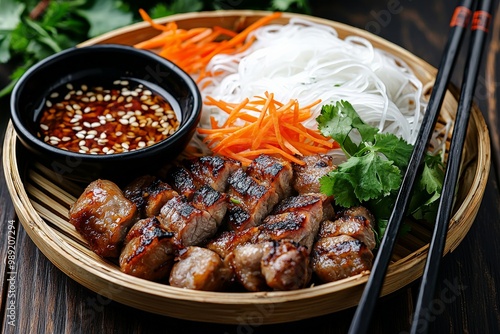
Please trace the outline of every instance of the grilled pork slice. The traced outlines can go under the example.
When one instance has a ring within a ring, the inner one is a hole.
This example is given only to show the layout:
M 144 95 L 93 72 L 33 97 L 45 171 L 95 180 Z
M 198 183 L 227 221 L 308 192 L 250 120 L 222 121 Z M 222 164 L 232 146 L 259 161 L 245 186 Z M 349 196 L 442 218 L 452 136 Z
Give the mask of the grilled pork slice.
M 231 173 L 232 173 L 241 167 L 241 163 L 235 160 L 230 159 L 217 156 L 204 156 L 202 157 L 185 161 L 185 166 L 192 176 L 194 181 L 198 188 L 204 185 L 208 185 L 219 192 L 225 192 L 227 188 L 227 181 Z
M 338 214 L 338 218 L 334 221 L 327 220 L 322 223 L 318 236 L 319 238 L 343 235 L 348 235 L 362 242 L 371 250 L 375 249 L 376 243 L 375 236 L 373 231 L 374 221 L 373 215 L 364 207 L 359 206 L 344 210 Z
M 180 165 L 173 168 L 169 175 L 169 180 L 177 191 L 189 199 L 191 199 L 195 191 L 205 185 L 207 185 L 219 192 L 226 192 L 229 175 L 242 166 L 240 163 L 234 160 L 220 157 L 221 156 L 206 156 L 198 158 L 184 161 L 183 165 Z
M 137 178 L 124 188 L 124 196 L 136 204 L 140 213 L 143 218 L 150 217 L 158 215 L 162 206 L 169 200 L 178 194 L 171 186 L 155 177 L 150 175 L 146 175 Z
M 193 195 L 197 188 L 194 180 L 190 172 L 183 166 L 175 166 L 169 172 L 167 181 L 176 189 L 179 194 L 184 196 L 189 199 L 191 199 Z
M 256 179 L 246 174 L 243 169 L 239 169 L 229 176 L 229 189 L 228 193 L 230 197 L 230 201 L 228 209 L 228 223 L 230 228 L 234 230 L 240 230 L 259 225 L 264 217 L 268 215 L 272 209 L 279 201 L 279 197 L 275 190 L 268 185 L 260 184 Z
M 259 240 L 272 240 L 276 241 L 283 240 L 292 240 L 297 243 L 311 249 L 315 236 L 320 224 L 320 220 L 313 217 L 311 213 L 304 211 L 298 212 L 288 212 L 281 214 L 271 215 L 266 218 L 260 228 Z
M 179 257 L 178 260 L 174 265 L 170 274 L 169 282 L 172 286 L 197 290 L 214 291 L 220 291 L 232 277 L 232 272 L 221 259 L 218 254 L 208 249 L 194 246 L 186 248 Z
M 246 172 L 249 176 L 254 178 L 262 184 L 268 185 L 277 193 L 279 198 L 282 199 L 290 195 L 292 189 L 291 184 L 293 173 L 292 167 L 290 163 L 281 159 L 262 154 L 253 160 L 251 164 L 248 167 Z
M 150 217 L 139 221 L 131 228 L 126 237 L 125 244 L 119 258 L 120 268 L 122 272 L 138 277 L 155 281 L 164 279 L 168 276 L 174 262 L 175 252 L 174 233 L 164 230 L 156 217 Z
M 294 290 L 306 287 L 310 280 L 312 275 L 309 252 L 305 247 L 289 241 L 273 242 L 273 249 L 265 254 L 261 261 L 261 270 L 267 284 L 271 289 L 283 291 Z
M 274 246 L 273 242 L 262 242 L 257 244 L 249 243 L 243 244 L 235 248 L 228 256 L 226 260 L 230 265 L 234 272 L 237 280 L 246 290 L 255 292 L 260 291 L 269 290 L 266 279 L 262 273 L 261 266 L 261 262 L 265 255 L 270 253 Z
M 71 224 L 75 226 L 76 230 L 87 240 L 91 249 L 97 254 L 103 257 L 118 257 L 125 237 L 130 227 L 136 222 L 138 214 L 136 205 L 125 197 L 119 187 L 111 181 L 99 179 L 90 183 L 78 199 L 71 207 L 69 211 L 69 219 Z
M 177 239 L 182 247 L 199 245 L 215 234 L 217 230 L 217 223 L 207 210 L 201 210 L 195 207 L 183 196 L 176 196 L 167 202 L 162 208 L 160 212 L 159 219 L 163 228 L 167 230 L 175 233 Z
M 295 177 L 293 183 L 293 187 L 299 194 L 310 193 L 320 193 L 320 186 L 319 179 L 323 176 L 337 168 L 333 163 L 333 160 L 331 156 L 322 154 L 305 156 L 300 159 L 305 162 L 304 166 L 293 164 L 293 169 L 295 173 Z
M 214 238 L 207 243 L 206 247 L 211 250 L 217 253 L 220 257 L 224 259 L 237 247 L 243 244 L 252 243 L 256 243 L 260 232 L 260 227 L 253 227 L 240 231 L 224 231 Z
M 200 188 L 194 192 L 192 202 L 193 206 L 201 210 L 207 211 L 216 222 L 218 227 L 220 226 L 227 211 L 228 203 L 229 196 L 214 189 L 210 185 L 205 185 Z
M 338 280 L 370 270 L 372 266 L 373 254 L 367 246 L 360 241 L 348 235 L 342 235 L 338 236 L 320 238 L 315 244 L 312 253 L 312 265 L 315 273 L 323 282 L 329 282 Z
M 260 227 L 261 228 L 259 240 L 278 240 L 287 239 L 292 240 L 297 243 L 311 249 L 316 235 L 317 235 L 321 222 L 326 218 L 331 218 L 333 215 L 333 208 L 327 196 L 320 194 L 305 194 L 287 198 L 282 201 L 276 206 L 271 215 L 267 216 Z

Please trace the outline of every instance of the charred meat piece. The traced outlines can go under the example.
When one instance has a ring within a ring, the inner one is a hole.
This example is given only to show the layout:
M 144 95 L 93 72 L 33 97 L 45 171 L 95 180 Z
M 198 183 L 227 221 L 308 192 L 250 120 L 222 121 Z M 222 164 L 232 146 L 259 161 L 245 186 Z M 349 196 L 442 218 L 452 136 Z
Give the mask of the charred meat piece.
M 312 272 L 310 261 L 309 252 L 305 247 L 289 241 L 284 241 L 279 243 L 275 242 L 271 250 L 266 249 L 266 253 L 261 261 L 261 270 L 268 286 L 273 289 L 283 291 L 294 290 L 306 287 L 311 278 Z
M 302 166 L 297 164 L 293 164 L 293 169 L 295 173 L 295 177 L 293 183 L 293 187 L 299 194 L 310 193 L 320 193 L 320 186 L 319 179 L 323 176 L 337 168 L 333 163 L 333 160 L 331 156 L 322 154 L 306 156 L 301 158 L 306 164 Z
M 191 199 L 193 195 L 197 188 L 193 177 L 189 171 L 183 166 L 175 166 L 171 171 L 170 169 L 168 180 L 177 191 L 181 195 L 185 196 L 186 198 Z
M 130 227 L 136 222 L 138 214 L 136 205 L 125 197 L 119 187 L 111 181 L 98 179 L 89 184 L 79 198 L 71 207 L 69 211 L 69 219 L 71 224 L 75 226 L 76 230 L 87 240 L 91 249 L 97 254 L 103 257 L 118 257 L 125 237 Z
M 174 254 L 176 249 L 174 242 L 174 233 L 168 232 L 161 227 L 160 223 L 156 217 L 150 217 L 139 221 L 131 228 L 126 237 L 125 246 L 122 251 L 119 260 L 120 268 L 122 272 L 138 277 L 155 281 L 164 279 L 168 276 L 174 262 Z
M 207 211 L 217 223 L 217 227 L 219 227 L 227 211 L 228 203 L 229 196 L 214 189 L 208 185 L 205 185 L 195 191 L 192 201 L 193 206 L 201 210 Z
M 327 282 L 335 281 L 355 275 L 372 268 L 373 254 L 367 246 L 358 240 L 346 235 L 340 235 L 342 236 L 327 237 L 319 239 L 315 244 L 312 253 L 312 263 L 314 272 L 322 281 Z
M 331 203 L 331 198 L 323 194 L 319 193 L 310 193 L 306 194 L 303 194 L 286 198 L 277 205 L 272 212 L 272 214 L 276 214 L 288 212 L 307 211 L 315 214 L 314 216 L 321 220 L 329 219 L 333 218 L 335 214 L 334 209 Z M 319 218 L 320 211 L 322 216 Z
M 272 209 L 279 201 L 279 197 L 275 190 L 268 185 L 261 184 L 255 179 L 245 173 L 242 169 L 237 169 L 229 178 L 229 189 L 228 193 L 230 197 L 230 201 L 228 211 L 228 223 L 230 228 L 234 230 L 240 230 L 259 225 L 264 217 L 270 213 Z
M 288 239 L 293 241 L 310 249 L 318 232 L 321 223 L 325 217 L 331 217 L 333 212 L 333 208 L 330 203 L 327 196 L 320 194 L 306 194 L 287 198 L 280 202 L 273 211 L 273 214 L 265 218 L 261 226 L 261 233 L 258 240 L 277 240 Z
M 241 167 L 241 163 L 235 160 L 230 159 L 217 156 L 204 156 L 202 157 L 185 161 L 185 166 L 192 176 L 194 181 L 198 188 L 204 185 L 208 185 L 217 191 L 222 192 L 226 191 L 229 175 Z
M 172 269 L 169 280 L 171 286 L 191 289 L 209 291 L 220 291 L 232 277 L 232 272 L 221 259 L 218 254 L 208 249 L 199 247 L 192 246 L 186 248 L 179 257 Z
M 290 163 L 278 158 L 273 157 L 266 155 L 261 155 L 254 159 L 248 167 L 246 172 L 250 176 L 254 178 L 263 184 L 269 185 L 278 195 L 280 199 L 290 195 L 292 189 L 291 184 L 293 173 L 292 167 Z
M 254 227 L 239 231 L 224 231 L 216 237 L 208 242 L 206 246 L 209 249 L 217 253 L 220 257 L 225 259 L 237 246 L 248 243 L 256 243 L 260 231 L 260 227 Z
M 280 214 L 267 216 L 260 228 L 259 241 L 272 240 L 276 241 L 288 239 L 293 241 L 310 249 L 313 244 L 315 235 L 319 228 L 320 220 L 313 218 L 311 213 L 304 211 L 297 212 L 288 212 Z
M 263 274 L 262 275 L 261 264 L 262 260 L 265 255 L 270 253 L 273 248 L 273 242 L 263 242 L 255 244 L 249 243 L 238 246 L 228 255 L 227 260 L 234 272 L 236 278 L 246 290 L 255 292 L 260 291 L 269 290 L 266 280 Z
M 181 246 L 185 247 L 199 245 L 215 234 L 217 230 L 217 223 L 213 217 L 207 211 L 198 209 L 188 202 L 184 196 L 177 196 L 168 201 L 162 208 L 159 217 L 160 222 L 166 230 L 174 232 Z
M 169 200 L 179 194 L 169 186 L 167 183 L 163 182 L 155 177 L 153 176 L 148 175 L 137 178 L 124 188 L 124 196 L 136 204 L 143 218 L 150 217 L 158 215 L 162 206 Z
M 375 249 L 376 243 L 375 236 L 373 230 L 374 222 L 374 218 L 370 212 L 365 208 L 360 206 L 347 209 L 339 213 L 338 218 L 334 221 L 327 220 L 322 223 L 318 236 L 319 238 L 326 237 L 330 237 L 342 235 L 348 235 L 362 242 L 371 250 Z

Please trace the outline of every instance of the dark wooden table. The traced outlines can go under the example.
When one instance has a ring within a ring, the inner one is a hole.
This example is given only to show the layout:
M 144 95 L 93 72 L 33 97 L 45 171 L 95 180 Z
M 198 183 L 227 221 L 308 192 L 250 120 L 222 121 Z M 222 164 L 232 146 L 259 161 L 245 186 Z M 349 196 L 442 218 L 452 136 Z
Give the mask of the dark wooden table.
M 0 288 L 2 331 L 8 333 L 193 333 L 277 333 L 281 332 L 304 333 L 343 333 L 347 331 L 354 309 L 298 322 L 291 318 L 289 323 L 263 326 L 260 318 L 240 319 L 239 325 L 223 325 L 185 321 L 152 314 L 119 304 L 83 287 L 65 275 L 49 262 L 28 237 L 16 217 L 5 183 L 2 165 L 0 175 L 0 276 L 3 282 Z M 483 201 L 475 222 L 460 246 L 444 258 L 438 282 L 435 306 L 427 324 L 431 333 L 500 333 L 500 271 L 498 258 L 500 253 L 500 202 L 498 170 L 500 160 L 499 120 L 495 114 L 500 107 L 498 96 L 500 89 L 499 49 L 500 45 L 500 11 L 494 19 L 489 50 L 485 56 L 476 91 L 476 102 L 480 107 L 489 126 L 492 143 L 492 166 Z M 312 1 L 313 15 L 342 22 L 368 30 L 403 47 L 437 67 L 446 38 L 454 1 L 429 1 L 393 0 L 375 1 L 364 0 L 355 2 Z M 371 325 L 371 333 L 403 333 L 408 331 L 419 281 L 379 300 Z M 4 98 L 0 106 L 0 138 L 3 138 L 8 121 L 8 103 Z M 16 275 L 8 274 L 7 264 L 9 243 L 14 246 Z M 15 293 L 16 301 L 13 307 L 6 303 L 8 293 Z M 453 82 L 459 86 L 461 75 L 458 69 Z M 5 84 L 5 76 L 0 65 L 0 85 Z M 465 51 L 458 62 L 459 70 L 464 63 Z M 235 3 L 246 3 L 231 1 L 232 7 L 239 8 Z

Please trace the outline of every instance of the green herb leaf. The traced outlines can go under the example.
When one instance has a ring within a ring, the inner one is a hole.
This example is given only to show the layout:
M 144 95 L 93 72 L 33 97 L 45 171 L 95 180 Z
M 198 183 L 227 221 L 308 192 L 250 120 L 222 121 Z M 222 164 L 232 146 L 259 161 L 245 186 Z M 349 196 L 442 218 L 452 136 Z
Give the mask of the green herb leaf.
M 407 165 L 413 150 L 413 146 L 407 143 L 393 134 L 389 133 L 385 133 L 383 134 L 379 133 L 374 136 L 375 142 L 373 149 L 382 154 L 389 160 L 393 161 L 396 166 L 401 169 L 405 169 Z
M 363 141 L 367 141 L 370 142 L 374 140 L 374 136 L 379 130 L 364 123 L 349 102 L 345 101 L 339 101 L 334 105 L 324 105 L 322 108 L 321 113 L 316 120 L 318 123 L 318 128 L 323 135 L 331 137 L 340 145 L 344 152 L 351 156 L 355 154 L 359 149 L 360 147 L 351 140 L 350 135 L 355 128 L 358 131 Z
M 88 33 L 89 37 L 94 37 L 104 33 L 127 25 L 133 23 L 133 15 L 120 9 L 121 3 L 114 1 L 95 1 L 93 5 L 87 9 L 79 9 L 77 12 L 89 22 L 90 28 Z
M 25 9 L 25 5 L 12 0 L 0 0 L 0 35 L 4 35 L 11 31 L 15 29 L 21 21 L 21 15 Z

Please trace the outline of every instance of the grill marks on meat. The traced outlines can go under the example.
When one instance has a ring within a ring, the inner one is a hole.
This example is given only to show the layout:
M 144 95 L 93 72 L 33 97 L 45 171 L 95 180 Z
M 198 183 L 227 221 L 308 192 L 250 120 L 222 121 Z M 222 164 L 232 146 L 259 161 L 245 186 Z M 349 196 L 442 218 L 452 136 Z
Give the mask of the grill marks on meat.
M 192 246 L 186 248 L 179 257 L 172 269 L 169 280 L 170 285 L 177 287 L 197 290 L 214 291 L 218 291 L 222 289 L 232 277 L 232 272 L 222 260 L 217 253 L 205 248 Z
M 229 177 L 229 189 L 228 193 L 230 197 L 230 201 L 228 209 L 228 223 L 231 229 L 236 230 L 242 230 L 250 227 L 259 225 L 264 217 L 271 211 L 273 207 L 279 200 L 277 193 L 272 191 L 268 186 L 259 184 L 257 180 L 246 174 L 243 169 L 239 169 Z
M 71 207 L 69 213 L 69 221 L 76 229 L 87 241 L 90 247 L 94 252 L 102 257 L 118 257 L 125 237 L 130 227 L 136 222 L 138 214 L 136 205 L 125 197 L 119 187 L 111 181 L 103 180 L 97 180 L 90 183 L 75 203 Z
M 359 274 L 366 270 L 370 270 L 372 266 L 373 256 L 372 252 L 363 243 L 358 240 L 346 235 L 322 238 L 315 244 L 313 252 L 313 268 L 315 273 L 322 281 L 327 282 L 335 281 L 341 279 L 354 275 Z
M 335 170 L 337 166 L 333 164 L 333 160 L 331 156 L 322 154 L 305 156 L 300 159 L 305 162 L 304 166 L 293 164 L 293 169 L 295 173 L 295 177 L 293 183 L 293 187 L 299 194 L 312 193 L 320 193 L 320 186 L 319 179 L 331 171 Z
M 219 192 L 225 192 L 227 188 L 227 184 L 230 174 L 240 168 L 241 164 L 235 160 L 219 157 L 221 156 L 206 156 L 198 158 L 184 161 L 184 164 L 174 167 L 170 174 L 170 182 L 177 191 L 189 199 L 194 195 L 195 191 L 205 185 L 207 185 Z
M 168 184 L 160 180 L 153 176 L 147 175 L 136 179 L 124 188 L 124 193 L 125 197 L 136 204 L 142 217 L 144 218 L 158 215 L 162 206 L 170 199 L 178 195 L 178 193 Z
M 173 265 L 176 249 L 174 241 L 174 234 L 163 229 L 159 221 L 155 216 L 138 221 L 127 234 L 124 247 L 119 258 L 119 262 L 122 272 L 138 277 L 154 281 L 161 280 L 167 277 Z
M 354 207 L 343 211 L 338 215 L 335 221 L 326 220 L 322 224 L 318 236 L 318 240 L 315 244 L 312 253 L 312 259 L 313 269 L 315 273 L 322 281 L 327 282 L 338 280 L 370 270 L 372 266 L 373 256 L 372 251 L 375 246 L 375 238 L 372 228 L 374 221 L 372 214 L 365 207 Z
M 359 206 L 343 210 L 340 212 L 337 219 L 333 221 L 326 220 L 322 225 L 318 235 L 319 238 L 330 236 L 348 235 L 362 242 L 371 250 L 375 249 L 376 243 L 373 227 L 375 223 L 375 220 L 372 214 L 364 207 Z
M 241 167 L 241 163 L 231 159 L 223 158 L 219 156 L 206 156 L 195 159 L 186 161 L 186 167 L 190 172 L 196 184 L 200 187 L 203 185 L 208 185 L 219 192 L 224 192 L 227 187 L 227 180 L 229 175 Z
M 215 221 L 218 228 L 221 224 L 225 216 L 227 211 L 228 201 L 229 196 L 225 193 L 220 192 L 207 185 L 203 186 L 194 193 L 192 201 L 193 206 L 201 210 L 207 211 Z
M 277 240 L 288 239 L 306 247 L 311 250 L 316 235 L 317 235 L 321 222 L 325 219 L 332 218 L 334 213 L 333 208 L 328 197 L 321 194 L 306 194 L 286 198 L 273 210 L 273 214 L 264 219 L 261 229 L 260 239 L 266 239 Z
M 290 185 L 293 174 L 291 164 L 280 159 L 264 155 L 259 155 L 248 167 L 246 172 L 241 168 L 232 173 L 228 179 L 229 187 L 228 193 L 231 199 L 229 206 L 228 224 L 231 229 L 236 230 L 241 230 L 261 224 L 262 220 L 270 213 L 275 205 L 285 197 L 290 195 L 291 189 Z
M 254 159 L 247 169 L 247 174 L 257 180 L 262 184 L 269 186 L 273 191 L 277 193 L 280 200 L 291 195 L 291 183 L 293 176 L 293 170 L 291 164 L 283 160 L 266 155 L 261 155 Z
M 167 230 L 175 233 L 177 239 L 182 247 L 199 245 L 216 233 L 218 225 L 214 218 L 205 210 L 201 210 L 192 205 L 184 196 L 177 196 L 168 201 L 162 208 L 160 214 L 159 219 L 163 227 Z

